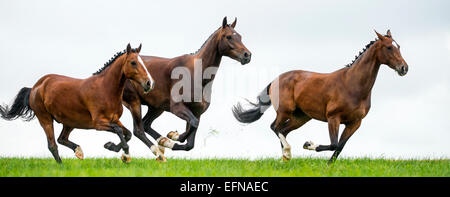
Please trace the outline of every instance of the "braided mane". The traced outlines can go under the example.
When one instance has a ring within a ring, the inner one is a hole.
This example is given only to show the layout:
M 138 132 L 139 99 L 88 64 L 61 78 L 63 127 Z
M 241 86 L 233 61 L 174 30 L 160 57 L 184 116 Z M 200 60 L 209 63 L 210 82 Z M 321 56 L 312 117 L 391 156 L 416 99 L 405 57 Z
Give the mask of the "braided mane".
M 362 49 L 356 57 L 355 55 L 355 59 L 350 63 L 344 66 L 346 67 L 350 67 L 354 64 L 356 60 L 362 56 L 363 53 L 364 55 L 364 52 L 372 46 L 378 39 L 374 39 L 376 40 L 370 42 L 370 43 L 365 46 L 366 47 Z M 387 35 L 383 35 L 386 37 L 391 38 L 391 36 Z
M 99 74 L 111 65 L 112 65 L 113 62 L 122 55 L 126 53 L 126 50 L 122 50 L 124 51 L 117 52 L 109 61 L 105 63 L 103 67 L 96 72 L 92 74 L 94 75 L 98 75 Z M 136 52 L 136 49 L 132 49 L 131 52 Z
M 347 67 L 351 67 L 357 59 L 361 57 L 364 52 L 372 46 L 377 40 L 376 38 L 375 41 L 372 41 L 365 46 L 366 47 L 362 49 L 356 57 L 355 55 L 355 59 L 350 63 L 344 66 Z

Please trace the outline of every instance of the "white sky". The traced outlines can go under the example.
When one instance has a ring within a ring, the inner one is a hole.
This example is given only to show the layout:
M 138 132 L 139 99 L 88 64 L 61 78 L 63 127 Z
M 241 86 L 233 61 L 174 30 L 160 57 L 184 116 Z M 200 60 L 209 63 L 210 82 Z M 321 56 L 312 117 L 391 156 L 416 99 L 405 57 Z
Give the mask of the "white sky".
M 167 151 L 166 156 L 191 158 L 218 157 L 250 158 L 281 157 L 280 141 L 268 127 L 275 117 L 274 109 L 269 109 L 259 121 L 246 126 L 239 124 L 232 115 L 230 109 L 235 102 L 243 98 L 253 99 L 267 84 L 282 72 L 298 69 L 320 72 L 331 72 L 341 68 L 352 60 L 367 43 L 376 38 L 373 29 L 383 34 L 390 28 L 393 36 L 401 46 L 402 55 L 409 65 L 409 73 L 404 77 L 400 77 L 386 66 L 382 66 L 373 90 L 371 110 L 359 129 L 348 142 L 341 156 L 346 157 L 430 158 L 450 158 L 450 123 L 449 119 L 450 81 L 448 77 L 450 69 L 450 5 L 449 1 L 292 1 L 154 1 L 10 1 L 0 0 L 0 103 L 10 103 L 21 87 L 32 87 L 39 78 L 48 73 L 54 73 L 80 78 L 88 77 L 97 70 L 118 51 L 123 50 L 129 41 L 134 48 L 143 43 L 142 54 L 168 57 L 172 57 L 196 51 L 214 30 L 220 26 L 224 16 L 228 16 L 229 23 L 238 18 L 236 29 L 242 36 L 243 42 L 253 54 L 251 63 L 245 66 L 224 56 L 213 87 L 212 104 L 202 117 L 194 149 L 188 152 Z M 44 132 L 36 119 L 30 122 L 0 120 L 0 156 L 50 157 Z M 291 146 L 294 157 L 330 157 L 332 152 L 317 153 L 301 149 L 307 139 L 319 144 L 329 144 L 327 124 L 313 120 L 290 134 L 287 139 Z M 104 149 L 103 144 L 109 141 L 119 142 L 117 136 L 108 132 L 89 130 L 74 130 L 70 139 L 82 147 L 86 157 L 117 157 L 121 155 Z M 173 130 L 183 131 L 186 123 L 167 112 L 154 122 L 154 128 L 164 135 Z M 137 138 L 133 137 L 129 144 L 132 156 L 153 158 L 151 151 Z M 132 131 L 132 120 L 129 112 L 125 109 L 121 121 Z M 59 153 L 64 157 L 74 157 L 73 151 L 59 144 Z M 59 136 L 62 126 L 55 122 L 55 135 Z

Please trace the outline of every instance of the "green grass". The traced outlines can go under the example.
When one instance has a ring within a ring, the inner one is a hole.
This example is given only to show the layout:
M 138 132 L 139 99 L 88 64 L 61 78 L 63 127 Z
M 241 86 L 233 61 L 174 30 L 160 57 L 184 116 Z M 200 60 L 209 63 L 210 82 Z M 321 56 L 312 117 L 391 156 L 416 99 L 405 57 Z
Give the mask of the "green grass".
M 446 159 L 434 160 L 404 160 L 370 159 L 366 158 L 356 159 L 338 159 L 333 165 L 327 165 L 327 160 L 315 158 L 296 158 L 287 163 L 284 163 L 277 159 L 245 160 L 237 159 L 180 159 L 168 158 L 168 163 L 159 163 L 151 159 L 133 158 L 132 162 L 128 164 L 122 163 L 120 159 L 108 158 L 91 158 L 83 160 L 65 158 L 62 165 L 57 164 L 53 159 L 39 158 L 0 158 L 0 177 L 105 177 L 133 177 L 137 176 L 168 177 L 256 177 L 347 177 L 442 177 L 450 177 L 450 160 Z

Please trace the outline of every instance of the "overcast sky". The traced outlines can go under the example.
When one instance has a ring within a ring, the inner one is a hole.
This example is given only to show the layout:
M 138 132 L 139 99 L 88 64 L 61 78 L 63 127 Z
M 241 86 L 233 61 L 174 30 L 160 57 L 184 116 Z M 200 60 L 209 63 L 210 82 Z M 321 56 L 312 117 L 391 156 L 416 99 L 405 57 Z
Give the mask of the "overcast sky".
M 255 1 L 56 1 L 46 1 L 0 0 L 0 104 L 10 103 L 21 87 L 32 87 L 40 77 L 51 72 L 78 78 L 86 78 L 96 71 L 117 52 L 123 50 L 129 41 L 134 48 L 143 43 L 141 54 L 168 57 L 173 57 L 196 51 L 220 25 L 224 16 L 228 16 L 229 24 L 236 16 L 238 20 L 235 30 L 242 35 L 242 41 L 252 53 L 252 61 L 245 66 L 224 56 L 213 85 L 212 104 L 202 116 L 194 150 L 187 152 L 166 151 L 166 156 L 193 158 L 218 157 L 248 158 L 281 157 L 281 149 L 279 140 L 269 127 L 275 116 L 275 110 L 269 109 L 260 120 L 246 126 L 237 122 L 232 115 L 230 108 L 239 100 L 246 98 L 253 99 L 271 81 L 283 72 L 299 69 L 320 72 L 331 72 L 341 68 L 352 60 L 365 45 L 376 38 L 374 29 L 383 34 L 390 28 L 394 38 L 400 44 L 403 57 L 409 65 L 409 73 L 403 78 L 383 64 L 372 92 L 372 107 L 359 129 L 347 143 L 341 156 L 346 157 L 430 158 L 450 158 L 450 104 L 450 20 L 450 1 Z M 43 130 L 36 119 L 30 122 L 0 120 L 0 156 L 51 157 Z M 318 144 L 330 144 L 327 124 L 314 120 L 289 134 L 287 139 L 292 147 L 293 157 L 330 157 L 332 152 L 317 153 L 302 149 L 303 142 L 311 140 Z M 102 148 L 109 141 L 119 142 L 117 136 L 108 132 L 76 129 L 72 133 L 70 139 L 82 147 L 86 157 L 117 157 L 121 155 Z M 169 113 L 165 113 L 154 122 L 154 128 L 164 136 L 171 130 L 183 131 L 186 123 Z M 153 158 L 151 151 L 137 138 L 133 137 L 129 144 L 132 156 Z M 132 118 L 127 109 L 120 120 L 132 131 Z M 60 156 L 74 158 L 73 150 L 59 144 Z M 55 135 L 59 136 L 62 126 L 55 122 Z

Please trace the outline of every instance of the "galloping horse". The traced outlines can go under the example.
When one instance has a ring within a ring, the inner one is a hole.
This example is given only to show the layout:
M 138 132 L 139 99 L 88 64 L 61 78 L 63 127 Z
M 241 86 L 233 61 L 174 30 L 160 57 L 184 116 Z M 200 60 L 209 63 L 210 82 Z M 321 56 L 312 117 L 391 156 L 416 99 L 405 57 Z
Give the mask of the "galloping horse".
M 226 17 L 222 21 L 222 26 L 213 33 L 196 53 L 181 56 L 169 59 L 160 57 L 148 56 L 142 56 L 145 64 L 150 72 L 152 72 L 156 83 L 155 89 L 148 94 L 145 94 L 138 88 L 139 84 L 132 81 L 126 84 L 123 97 L 124 105 L 131 111 L 134 123 L 134 135 L 144 142 L 148 147 L 152 147 L 153 143 L 146 137 L 145 132 L 154 138 L 158 143 L 160 147 L 160 154 L 164 153 L 164 146 L 174 150 L 181 150 L 190 151 L 194 146 L 194 142 L 196 133 L 199 123 L 200 117 L 207 109 L 210 103 L 203 98 L 210 97 L 211 92 L 208 88 L 207 84 L 211 84 L 214 79 L 214 75 L 204 80 L 200 75 L 200 85 L 204 94 L 200 100 L 194 100 L 195 93 L 192 93 L 188 100 L 176 101 L 171 93 L 175 86 L 181 79 L 172 77 L 176 69 L 183 69 L 187 71 L 190 76 L 183 76 L 183 80 L 189 78 L 188 83 L 195 87 L 196 76 L 194 76 L 195 62 L 201 61 L 197 69 L 202 73 L 209 68 L 218 68 L 221 61 L 222 56 L 227 56 L 239 62 L 243 65 L 249 63 L 251 59 L 251 54 L 247 48 L 242 44 L 240 35 L 235 30 L 236 20 L 228 26 Z M 182 134 L 173 131 L 168 133 L 168 138 L 162 136 L 151 127 L 153 121 L 165 111 L 170 112 L 187 122 L 186 127 L 186 131 Z M 148 105 L 148 111 L 142 121 L 141 119 L 141 105 Z M 181 142 L 184 142 L 187 138 L 187 143 L 182 145 L 173 142 L 170 139 Z M 185 93 L 189 91 L 194 92 L 194 88 L 188 91 L 184 86 L 181 92 Z
M 401 77 L 407 74 L 408 66 L 400 53 L 400 46 L 395 42 L 389 30 L 385 36 L 376 33 L 378 40 L 370 42 L 354 61 L 346 67 L 331 73 L 326 74 L 297 70 L 284 73 L 266 87 L 257 97 L 258 103 L 251 103 L 253 107 L 245 111 L 239 102 L 232 109 L 234 115 L 239 122 L 250 123 L 258 120 L 269 107 L 273 105 L 277 114 L 275 121 L 271 124 L 271 128 L 280 139 L 283 157 L 286 161 L 291 159 L 290 145 L 286 142 L 286 137 L 290 131 L 297 129 L 312 119 L 328 122 L 329 133 L 331 145 L 316 145 L 311 142 L 306 142 L 303 147 L 308 150 L 323 151 L 328 150 L 335 151 L 328 163 L 336 160 L 347 141 L 359 127 L 363 118 L 369 113 L 371 102 L 371 91 L 374 84 L 381 64 L 385 64 L 396 71 Z M 340 124 L 344 124 L 345 128 L 339 140 L 338 137 Z
M 145 67 L 139 54 L 142 44 L 138 48 L 133 50 L 128 43 L 126 51 L 118 53 L 101 69 L 92 76 L 86 79 L 77 79 L 59 75 L 50 74 L 43 77 L 31 88 L 24 87 L 19 92 L 11 107 L 7 106 L 0 106 L 0 114 L 3 119 L 8 120 L 13 120 L 20 117 L 28 121 L 37 117 L 47 136 L 48 143 L 48 147 L 54 158 L 58 163 L 62 163 L 59 155 L 57 145 L 55 141 L 53 125 L 53 120 L 63 124 L 63 129 L 58 139 L 59 143 L 72 149 L 77 157 L 82 160 L 84 156 L 80 146 L 68 140 L 71 131 L 75 128 L 103 130 L 112 132 L 118 135 L 121 141 L 119 145 L 116 145 L 111 142 L 105 143 L 105 148 L 111 149 L 117 152 L 122 148 L 125 152 L 122 156 L 122 160 L 127 163 L 131 160 L 128 149 L 127 141 L 131 138 L 131 134 L 122 124 L 119 119 L 121 117 L 123 109 L 122 104 L 122 96 L 126 80 L 130 79 L 138 84 L 144 92 L 149 92 L 154 86 L 154 81 Z

